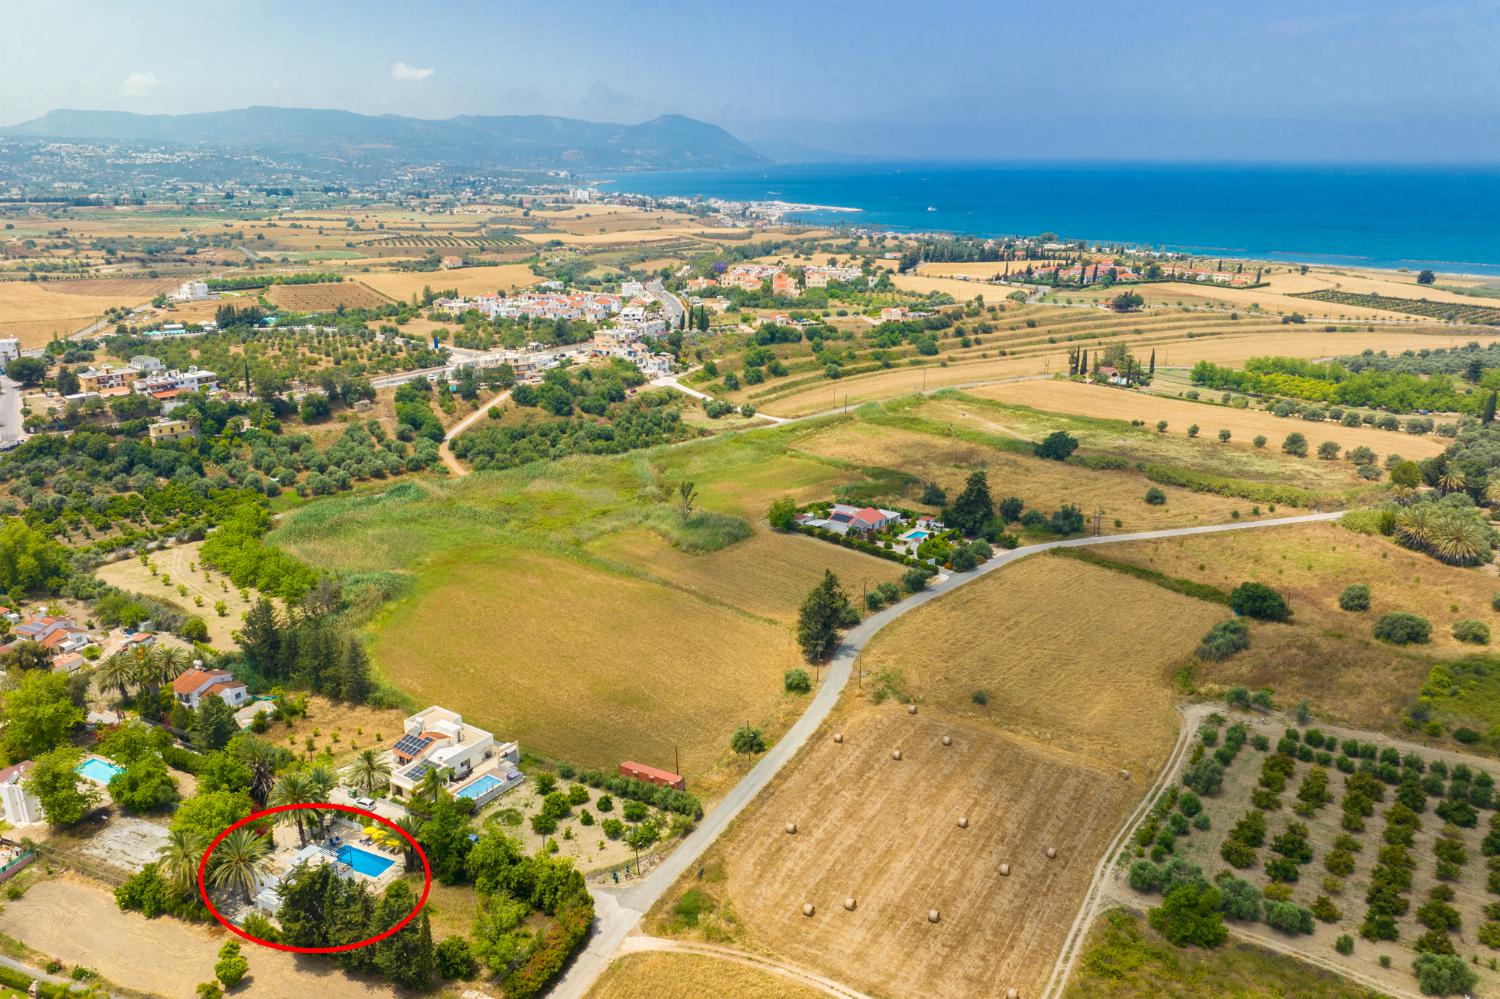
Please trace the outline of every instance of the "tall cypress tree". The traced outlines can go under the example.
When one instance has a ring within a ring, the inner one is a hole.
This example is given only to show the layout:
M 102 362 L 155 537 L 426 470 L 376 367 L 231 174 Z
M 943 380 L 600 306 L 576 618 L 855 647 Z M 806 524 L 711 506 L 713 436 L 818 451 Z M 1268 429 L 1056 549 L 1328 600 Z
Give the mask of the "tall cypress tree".
M 1156 364 L 1155 351 L 1153 347 L 1150 355 L 1149 366 L 1149 375 L 1154 376 Z
M 825 575 L 809 594 L 800 608 L 797 632 L 798 643 L 807 659 L 814 662 L 823 660 L 830 654 L 837 642 L 837 629 L 845 614 L 849 601 L 833 571 L 825 570 Z
M 1487 424 L 1491 423 L 1496 415 L 1497 401 L 1497 392 L 1491 391 L 1486 397 L 1484 403 L 1482 413 L 1482 423 Z

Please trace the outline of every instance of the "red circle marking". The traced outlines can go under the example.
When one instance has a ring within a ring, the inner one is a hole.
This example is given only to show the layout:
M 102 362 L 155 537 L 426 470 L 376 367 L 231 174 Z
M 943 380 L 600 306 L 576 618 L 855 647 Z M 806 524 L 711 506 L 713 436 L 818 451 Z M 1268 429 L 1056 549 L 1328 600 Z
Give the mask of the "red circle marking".
M 329 803 L 295 803 L 268 808 L 251 814 L 223 830 L 206 849 L 199 863 L 197 883 L 200 896 L 210 912 L 219 923 L 236 935 L 256 944 L 288 952 L 311 954 L 327 954 L 344 952 L 368 946 L 393 935 L 412 921 L 425 905 L 429 896 L 432 878 L 429 860 L 417 840 L 393 822 L 371 811 L 348 805 Z M 246 932 L 221 914 L 209 898 L 206 888 L 206 871 L 209 858 L 217 847 L 232 832 L 266 816 L 297 810 L 331 810 L 355 814 L 375 821 L 392 829 L 412 846 L 422 863 L 424 882 L 420 898 L 411 913 L 390 928 L 367 939 L 343 945 L 323 947 L 301 947 L 265 940 Z

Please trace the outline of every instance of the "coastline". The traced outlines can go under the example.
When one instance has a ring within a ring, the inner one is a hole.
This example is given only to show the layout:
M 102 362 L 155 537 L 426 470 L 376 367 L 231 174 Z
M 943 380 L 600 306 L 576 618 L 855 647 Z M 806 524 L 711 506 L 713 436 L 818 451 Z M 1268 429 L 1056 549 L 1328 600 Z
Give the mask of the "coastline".
M 603 176 L 610 191 L 656 197 L 697 197 L 735 203 L 781 204 L 777 219 L 807 225 L 856 226 L 865 230 L 992 237 L 1053 234 L 1098 244 L 1156 249 L 1202 257 L 1394 271 L 1427 269 L 1484 280 L 1500 278 L 1500 172 L 1487 168 L 1342 168 L 1192 165 L 823 163 L 770 165 L 755 170 L 642 172 Z

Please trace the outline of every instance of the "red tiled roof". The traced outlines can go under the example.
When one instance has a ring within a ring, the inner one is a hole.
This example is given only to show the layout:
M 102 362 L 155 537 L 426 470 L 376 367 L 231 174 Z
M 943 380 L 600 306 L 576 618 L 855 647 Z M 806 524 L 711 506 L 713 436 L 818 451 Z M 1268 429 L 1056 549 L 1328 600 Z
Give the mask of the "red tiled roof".
M 675 783 L 683 780 L 681 775 L 648 765 L 627 760 L 620 764 L 620 769 L 630 771 L 644 779 L 651 779 Z
M 230 690 L 238 688 L 244 688 L 245 684 L 229 679 L 231 680 L 215 682 L 204 691 L 204 695 L 213 694 L 219 694 L 226 690 Z
M 175 693 L 189 695 L 198 690 L 207 682 L 232 678 L 228 672 L 223 670 L 205 670 L 194 667 L 186 671 L 174 680 L 172 686 Z
M 25 760 L 0 771 L 0 783 L 6 782 L 14 775 L 20 775 L 24 776 L 34 765 L 34 761 L 30 760 Z

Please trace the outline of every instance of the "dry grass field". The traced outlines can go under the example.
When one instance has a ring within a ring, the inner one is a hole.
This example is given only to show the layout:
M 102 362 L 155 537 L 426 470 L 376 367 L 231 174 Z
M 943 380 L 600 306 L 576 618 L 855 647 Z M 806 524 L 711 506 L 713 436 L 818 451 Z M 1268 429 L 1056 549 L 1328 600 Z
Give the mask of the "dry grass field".
M 1186 662 L 1208 627 L 1229 615 L 1222 606 L 1186 597 L 1122 574 L 1054 556 L 1032 556 L 903 616 L 872 640 L 860 662 L 867 688 L 884 686 L 949 715 L 1013 732 L 1052 747 L 1149 776 L 1159 766 L 1179 727 L 1171 696 L 1172 674 Z M 988 704 L 974 703 L 977 690 L 987 694 Z
M 751 614 L 790 626 L 795 623 L 799 605 L 826 570 L 832 570 L 857 597 L 864 584 L 871 588 L 884 581 L 898 581 L 904 568 L 893 562 L 796 534 L 780 534 L 761 527 L 753 537 L 712 555 L 688 554 L 672 547 L 654 533 L 641 529 L 606 535 L 594 543 L 590 549 L 625 566 L 632 566 L 672 585 L 712 601 L 725 603 Z
M 239 589 L 224 575 L 199 563 L 198 558 L 201 542 L 192 542 L 151 553 L 150 561 L 159 571 L 155 576 L 136 557 L 101 565 L 94 574 L 104 582 L 128 592 L 139 593 L 177 607 L 185 613 L 200 616 L 207 624 L 211 645 L 225 651 L 236 648 L 232 634 L 240 625 L 244 615 L 259 596 L 254 590 L 248 591 L 249 600 L 241 599 Z M 214 607 L 218 601 L 225 603 L 226 614 L 220 617 Z M 181 595 L 175 588 L 180 585 L 187 588 L 187 595 Z M 194 598 L 202 598 L 203 606 L 197 606 Z M 170 586 L 163 583 L 163 577 L 170 577 Z
M 1493 622 L 1492 597 L 1500 588 L 1493 570 L 1450 567 L 1398 546 L 1387 539 L 1357 534 L 1333 524 L 1315 524 L 1217 536 L 1126 543 L 1099 550 L 1107 558 L 1139 565 L 1172 576 L 1203 581 L 1227 590 L 1248 579 L 1267 583 L 1285 594 L 1294 612 L 1292 624 L 1254 623 L 1251 648 L 1222 662 L 1199 664 L 1194 675 L 1200 685 L 1271 687 L 1286 704 L 1306 699 L 1324 716 L 1362 727 L 1390 729 L 1421 687 L 1433 655 L 1458 656 L 1477 649 L 1451 638 L 1451 623 L 1464 617 Z M 1374 641 L 1370 631 L 1377 616 L 1393 609 L 1418 613 L 1432 622 L 1432 643 L 1403 650 Z M 1371 611 L 1348 612 L 1338 609 L 1337 598 L 1344 586 L 1357 581 L 1371 585 Z
M 108 308 L 137 306 L 180 282 L 170 279 L 81 279 L 62 281 L 34 282 L 14 281 L 0 282 L 0 337 L 18 337 L 25 348 L 41 346 L 56 336 L 65 337 L 94 323 Z
M 270 286 L 266 293 L 267 299 L 276 306 L 303 312 L 332 311 L 340 306 L 348 308 L 376 308 L 389 303 L 389 299 L 356 280 L 336 283 L 301 285 L 282 284 Z
M 525 264 L 506 264 L 491 266 L 468 267 L 438 272 L 409 272 L 393 271 L 362 274 L 360 280 L 382 294 L 398 300 L 408 300 L 413 295 L 421 295 L 424 288 L 441 289 L 456 289 L 460 295 L 491 294 L 503 290 L 509 292 L 535 284 L 541 280 Z
M 820 999 L 825 993 L 771 972 L 763 971 L 727 959 L 697 954 L 660 952 L 643 952 L 627 955 L 613 962 L 588 993 L 588 999 L 700 999 L 707 996 L 731 997 L 735 999 Z
M 1167 420 L 1171 431 L 1184 431 L 1195 423 L 1201 428 L 1199 437 L 1216 442 L 1219 428 L 1231 430 L 1230 446 L 1250 448 L 1256 435 L 1266 436 L 1268 449 L 1276 447 L 1292 431 L 1304 433 L 1313 448 L 1327 439 L 1337 442 L 1345 450 L 1364 445 L 1382 456 L 1394 452 L 1416 460 L 1443 452 L 1446 440 L 1432 435 L 1419 436 L 1389 432 L 1365 426 L 1350 428 L 1329 421 L 1314 423 L 1300 420 L 1279 418 L 1262 409 L 1239 409 L 1228 406 L 1175 399 L 1103 386 L 1091 386 L 1069 381 L 1044 380 L 992 385 L 971 390 L 971 394 L 1048 411 L 1122 420 L 1140 419 L 1153 426 L 1159 420 Z
M 963 277 L 971 281 L 986 280 L 998 275 L 1023 271 L 1028 266 L 1038 269 L 1052 266 L 1060 261 L 1046 259 L 1016 261 L 932 262 L 920 263 L 916 269 L 917 275 L 935 277 Z M 999 288 L 992 294 L 997 300 L 1017 288 Z M 992 296 L 987 294 L 987 301 Z
M 1088 763 L 974 721 L 925 706 L 913 717 L 898 703 L 874 704 L 857 694 L 818 732 L 792 765 L 761 794 L 705 858 L 703 879 L 687 874 L 647 921 L 658 934 L 685 931 L 681 912 L 698 900 L 702 935 L 767 951 L 877 996 L 1001 996 L 1010 986 L 1034 996 L 1047 975 L 1099 855 L 1140 790 L 1107 764 Z M 808 901 L 816 907 L 813 918 L 801 914 Z M 848 896 L 857 899 L 854 912 L 843 907 Z M 796 835 L 784 832 L 787 822 L 796 822 Z M 927 921 L 934 907 L 941 921 Z
M 939 483 L 951 498 L 959 494 L 970 472 L 985 468 L 994 497 L 1017 496 L 1029 506 L 1048 513 L 1069 502 L 1091 515 L 1102 509 L 1107 526 L 1119 519 L 1124 530 L 1144 530 L 1226 521 L 1233 509 L 1249 510 L 1244 500 L 1165 487 L 1168 503 L 1156 507 L 1145 503 L 1144 494 L 1153 484 L 1140 472 L 1095 470 L 1003 451 L 980 444 L 872 424 L 859 422 L 840 424 L 796 442 L 799 451 L 864 465 L 884 466 Z M 917 505 L 915 495 L 903 499 L 904 504 Z
M 421 703 L 442 703 L 527 749 L 584 765 L 610 768 L 627 757 L 670 767 L 675 746 L 691 785 L 728 753 L 728 737 L 740 721 L 768 724 L 782 709 L 781 673 L 801 661 L 789 629 L 670 587 L 604 571 L 567 558 L 517 550 L 473 549 L 444 556 L 426 570 L 422 591 L 380 621 L 371 652 L 379 671 Z
M 1408 315 L 1392 311 L 1355 306 L 1337 305 L 1293 297 L 1277 291 L 1276 286 L 1247 289 L 1184 281 L 1169 281 L 1130 287 L 1144 298 L 1148 309 L 1185 306 L 1247 312 L 1256 308 L 1273 315 L 1299 313 L 1311 321 L 1408 320 Z M 1077 302 L 1106 300 L 1120 293 L 1116 289 L 1092 288 L 1085 290 L 1062 290 L 1057 293 L 1060 298 Z

